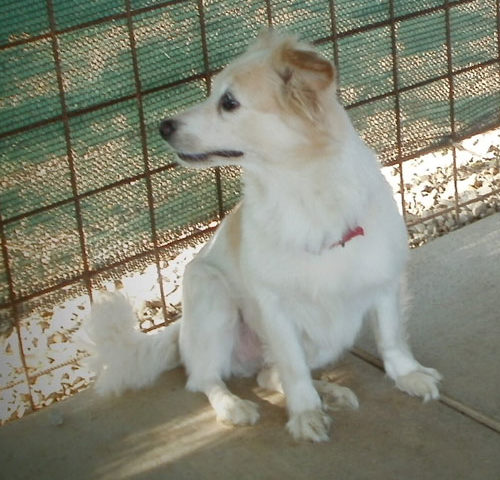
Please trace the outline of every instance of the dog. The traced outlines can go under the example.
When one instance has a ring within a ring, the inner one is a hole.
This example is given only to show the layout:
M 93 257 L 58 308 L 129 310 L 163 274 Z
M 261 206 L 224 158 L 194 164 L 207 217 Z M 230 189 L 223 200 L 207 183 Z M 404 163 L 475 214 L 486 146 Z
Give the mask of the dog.
M 99 357 L 97 388 L 102 394 L 150 385 L 161 372 L 182 364 L 187 372 L 187 389 L 205 393 L 219 420 L 233 425 L 254 424 L 259 416 L 256 404 L 231 394 L 224 381 L 232 376 L 256 376 L 259 386 L 284 393 L 289 417 L 286 427 L 295 439 L 319 442 L 329 439 L 330 418 L 325 407 L 328 400 L 356 408 L 359 401 L 348 387 L 313 379 L 310 371 L 332 363 L 353 344 L 365 318 L 372 317 L 378 346 L 386 372 L 400 390 L 427 400 L 438 398 L 441 375 L 434 369 L 423 367 L 414 357 L 408 345 L 401 307 L 408 250 L 407 232 L 392 193 L 381 172 L 375 155 L 361 140 L 336 96 L 336 68 L 309 45 L 293 36 L 271 32 L 259 36 L 255 43 L 217 76 L 208 100 L 160 123 L 160 134 L 176 154 L 182 167 L 195 168 L 236 165 L 243 169 L 243 198 L 240 204 L 224 218 L 214 235 L 185 270 L 183 281 L 183 317 L 154 336 L 142 334 L 132 327 L 138 323 L 128 300 L 115 293 L 94 305 L 90 330 Z

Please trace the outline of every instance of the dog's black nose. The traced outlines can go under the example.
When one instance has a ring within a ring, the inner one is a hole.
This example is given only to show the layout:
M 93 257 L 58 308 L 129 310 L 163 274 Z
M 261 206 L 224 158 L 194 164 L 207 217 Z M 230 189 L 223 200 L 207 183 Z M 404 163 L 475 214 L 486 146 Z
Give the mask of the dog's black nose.
M 175 120 L 167 118 L 160 123 L 159 128 L 160 135 L 167 141 L 170 139 L 173 134 L 177 129 L 177 123 Z

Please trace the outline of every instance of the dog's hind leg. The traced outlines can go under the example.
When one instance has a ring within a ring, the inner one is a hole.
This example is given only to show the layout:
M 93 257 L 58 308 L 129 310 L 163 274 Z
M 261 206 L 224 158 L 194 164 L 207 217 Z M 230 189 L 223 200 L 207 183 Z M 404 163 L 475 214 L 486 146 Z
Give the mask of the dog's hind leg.
M 349 388 L 336 383 L 323 380 L 314 380 L 313 383 L 316 389 L 320 394 L 325 408 L 331 410 L 336 410 L 345 407 L 356 409 L 359 407 L 359 403 L 356 394 Z
M 322 399 L 324 407 L 330 410 L 335 410 L 342 407 L 347 407 L 355 409 L 359 407 L 358 399 L 352 390 L 346 387 L 333 382 L 322 380 L 313 380 L 313 385 L 320 395 Z M 268 390 L 284 393 L 279 377 L 277 369 L 273 367 L 266 367 L 258 373 L 257 380 L 259 386 Z
M 438 383 L 441 379 L 441 375 L 435 369 L 423 367 L 414 357 L 407 343 L 407 337 L 401 311 L 400 298 L 400 288 L 396 287 L 381 294 L 378 299 L 375 306 L 376 315 L 375 332 L 378 348 L 383 360 L 386 373 L 396 382 L 396 386 L 401 390 L 411 395 L 423 397 L 424 401 L 439 398 Z
M 229 391 L 223 380 L 231 375 L 232 367 L 232 355 L 239 322 L 238 309 L 235 301 L 232 297 L 225 278 L 219 270 L 204 261 L 195 259 L 186 269 L 183 282 L 183 314 L 179 341 L 181 357 L 188 374 L 187 389 L 205 393 L 215 411 L 219 421 L 236 425 L 253 424 L 258 420 L 259 416 L 256 404 L 238 397 Z

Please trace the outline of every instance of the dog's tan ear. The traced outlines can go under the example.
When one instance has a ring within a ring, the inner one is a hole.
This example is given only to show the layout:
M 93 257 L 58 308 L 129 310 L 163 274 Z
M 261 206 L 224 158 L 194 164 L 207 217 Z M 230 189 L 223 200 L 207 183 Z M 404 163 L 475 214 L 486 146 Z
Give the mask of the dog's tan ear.
M 289 76 L 293 71 L 301 77 L 301 80 L 311 88 L 318 90 L 323 90 L 333 83 L 335 76 L 333 65 L 328 61 L 313 51 L 295 49 L 291 48 L 283 49 L 282 56 L 282 61 L 289 67 L 288 74 Z
M 291 43 L 284 43 L 275 57 L 275 67 L 282 81 L 282 87 L 283 99 L 288 107 L 311 120 L 316 120 L 321 112 L 321 93 L 333 84 L 335 79 L 335 70 L 331 63 L 312 50 L 301 49 Z

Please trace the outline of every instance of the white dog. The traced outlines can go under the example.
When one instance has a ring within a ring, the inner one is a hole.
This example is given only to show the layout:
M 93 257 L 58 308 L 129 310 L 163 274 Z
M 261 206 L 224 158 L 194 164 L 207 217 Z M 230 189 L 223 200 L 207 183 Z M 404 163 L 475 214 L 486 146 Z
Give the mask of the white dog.
M 155 336 L 144 335 L 131 327 L 137 321 L 127 301 L 117 294 L 93 307 L 92 334 L 100 355 L 101 371 L 96 387 L 104 393 L 149 385 L 162 371 L 183 363 L 188 375 L 187 389 L 205 392 L 219 420 L 233 424 L 254 424 L 258 418 L 257 405 L 232 394 L 223 381 L 232 375 L 249 376 L 258 373 L 257 380 L 260 386 L 285 393 L 289 417 L 287 428 L 295 439 L 327 441 L 330 421 L 322 401 L 322 396 L 356 408 L 357 397 L 346 387 L 312 379 L 310 371 L 335 361 L 354 341 L 365 317 L 373 315 L 378 345 L 386 371 L 400 389 L 425 400 L 438 398 L 439 372 L 418 364 L 408 347 L 400 303 L 402 283 L 407 257 L 407 233 L 390 189 L 380 171 L 374 154 L 361 140 L 336 97 L 335 70 L 331 63 L 292 37 L 268 32 L 217 76 L 212 93 L 205 102 L 161 123 L 159 132 L 177 153 L 182 165 L 197 168 L 239 164 L 244 170 L 244 197 L 239 206 L 225 218 L 213 238 L 186 268 L 183 284 L 183 318 Z

